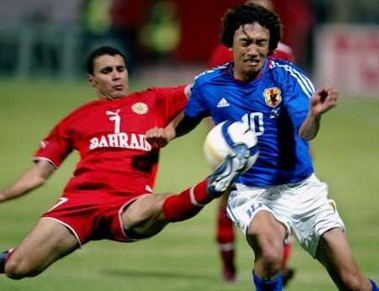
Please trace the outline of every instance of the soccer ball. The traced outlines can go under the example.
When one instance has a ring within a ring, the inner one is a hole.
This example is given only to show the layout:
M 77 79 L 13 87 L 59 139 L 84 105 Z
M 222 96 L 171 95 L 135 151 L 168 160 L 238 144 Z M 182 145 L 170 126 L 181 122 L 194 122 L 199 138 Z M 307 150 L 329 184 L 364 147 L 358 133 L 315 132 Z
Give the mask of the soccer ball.
M 245 123 L 238 121 L 223 121 L 210 130 L 205 139 L 203 146 L 204 155 L 207 162 L 212 168 L 216 168 L 226 157 L 234 144 L 239 143 L 245 143 L 250 151 L 250 156 L 246 170 L 252 167 L 258 156 L 257 136 Z

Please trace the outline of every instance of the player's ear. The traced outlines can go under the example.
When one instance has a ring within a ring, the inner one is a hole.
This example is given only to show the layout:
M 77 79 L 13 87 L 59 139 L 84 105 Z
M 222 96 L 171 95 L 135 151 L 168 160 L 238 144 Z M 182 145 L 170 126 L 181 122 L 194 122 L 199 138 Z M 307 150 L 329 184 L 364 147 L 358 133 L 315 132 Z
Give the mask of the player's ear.
M 96 85 L 96 82 L 94 76 L 90 74 L 87 74 L 87 80 L 88 84 L 92 86 L 93 87 L 97 86 Z

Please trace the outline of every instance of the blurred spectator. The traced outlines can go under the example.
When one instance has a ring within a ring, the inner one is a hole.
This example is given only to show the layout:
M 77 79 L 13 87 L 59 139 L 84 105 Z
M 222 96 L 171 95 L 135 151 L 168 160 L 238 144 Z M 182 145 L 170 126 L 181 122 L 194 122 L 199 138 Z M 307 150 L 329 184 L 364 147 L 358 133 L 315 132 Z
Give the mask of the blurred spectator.
M 359 1 L 351 0 L 337 0 L 333 1 L 325 0 L 313 0 L 313 6 L 315 13 L 317 23 L 368 23 L 379 24 L 379 5 L 377 0 L 363 0 Z
M 280 15 L 283 26 L 283 34 L 282 41 L 290 46 L 293 50 L 297 64 L 307 71 L 310 71 L 312 67 L 311 61 L 312 51 L 312 36 L 315 23 L 315 16 L 312 7 L 312 0 L 293 0 L 289 1 L 273 0 L 274 6 L 274 10 Z
M 110 10 L 111 0 L 83 0 L 83 24 L 87 31 L 95 35 L 101 35 L 108 34 L 111 26 L 111 19 L 109 11 Z
M 104 45 L 112 45 L 117 46 L 111 34 L 111 27 L 112 23 L 110 13 L 111 4 L 112 0 L 83 0 L 82 5 L 82 24 L 81 24 L 83 32 L 82 46 L 84 51 L 83 54 L 86 55 L 96 47 Z M 85 70 L 85 65 L 84 60 L 82 64 L 82 69 Z
M 112 24 L 111 29 L 112 34 L 121 46 L 120 49 L 125 53 L 127 60 L 127 64 L 129 72 L 132 75 L 135 69 L 135 65 L 142 60 L 144 54 L 139 37 L 141 33 L 141 28 L 148 22 L 148 16 L 153 0 L 111 0 L 112 2 L 110 12 Z
M 150 11 L 149 20 L 142 30 L 141 38 L 141 42 L 148 48 L 150 57 L 154 60 L 163 61 L 161 60 L 166 60 L 171 57 L 173 50 L 177 48 L 180 40 L 180 29 L 177 11 L 178 8 L 174 1 L 168 0 L 160 0 L 155 2 Z
M 225 0 L 221 1 L 217 0 L 193 0 L 189 1 L 179 0 L 174 0 L 178 7 L 178 17 L 180 22 L 181 32 L 181 38 L 178 47 L 175 51 L 175 56 L 179 61 L 197 63 L 201 63 L 205 66 L 212 51 L 219 41 L 220 25 L 221 24 L 220 20 L 226 9 L 230 8 L 237 4 L 245 2 L 242 0 Z

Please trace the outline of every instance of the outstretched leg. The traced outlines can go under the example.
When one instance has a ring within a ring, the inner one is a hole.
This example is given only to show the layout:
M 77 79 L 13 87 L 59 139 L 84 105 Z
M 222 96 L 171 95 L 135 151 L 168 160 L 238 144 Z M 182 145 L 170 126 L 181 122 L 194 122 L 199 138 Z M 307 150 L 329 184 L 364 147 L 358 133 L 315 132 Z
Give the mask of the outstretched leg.
M 54 220 L 48 219 L 40 219 L 36 226 L 32 230 L 24 239 L 20 245 L 15 248 L 12 252 L 8 251 L 4 252 L 0 255 L 0 270 L 10 278 L 15 279 L 21 279 L 25 277 L 31 277 L 36 276 L 57 260 L 72 252 L 80 246 L 76 238 L 65 226 Z
M 185 220 L 192 217 L 198 213 L 204 205 L 221 196 L 230 188 L 238 177 L 245 171 L 250 154 L 246 144 L 236 144 L 224 161 L 206 180 L 191 188 L 182 192 L 181 194 L 168 197 L 165 201 L 163 207 L 163 213 L 166 220 L 170 222 Z
M 152 236 L 161 231 L 167 223 L 172 222 L 184 221 L 197 215 L 203 208 L 207 204 L 227 191 L 239 176 L 246 170 L 248 159 L 250 154 L 248 148 L 243 144 L 237 144 L 219 167 L 206 179 L 196 185 L 189 188 L 177 195 L 145 195 L 139 198 L 125 209 L 122 215 L 123 225 L 129 237 L 134 238 L 144 238 Z

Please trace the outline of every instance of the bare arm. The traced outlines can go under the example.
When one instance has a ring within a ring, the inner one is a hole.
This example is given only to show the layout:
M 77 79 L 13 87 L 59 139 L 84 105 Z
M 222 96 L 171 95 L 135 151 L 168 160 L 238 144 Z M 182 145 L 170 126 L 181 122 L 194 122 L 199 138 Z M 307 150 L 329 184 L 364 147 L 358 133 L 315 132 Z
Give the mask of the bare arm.
M 46 181 L 49 178 L 56 168 L 48 161 L 44 160 L 39 160 L 33 167 L 29 169 L 20 176 L 16 181 L 0 192 L 0 202 L 4 202 L 4 201 L 20 197 L 37 188 L 43 185 Z
M 338 93 L 333 87 L 326 86 L 315 92 L 311 99 L 311 107 L 309 113 L 307 117 L 301 126 L 299 130 L 299 135 L 308 141 L 313 139 L 316 137 L 320 127 L 321 115 L 325 113 L 337 105 Z
M 177 115 L 165 128 L 153 128 L 147 131 L 145 135 L 146 140 L 153 146 L 162 147 L 166 146 L 170 141 L 177 137 L 184 135 L 189 132 L 193 129 L 201 122 L 202 118 L 198 119 L 194 119 L 186 117 L 183 112 Z M 187 99 L 190 98 L 191 92 L 191 88 L 193 84 L 191 83 L 186 86 L 184 90 Z
M 202 118 L 197 119 L 186 117 L 183 113 L 179 113 L 173 121 L 168 124 L 165 128 L 153 128 L 147 131 L 145 136 L 147 141 L 152 145 L 159 147 L 163 147 L 167 145 L 170 141 L 177 137 L 179 137 L 188 133 L 192 130 L 201 122 Z

